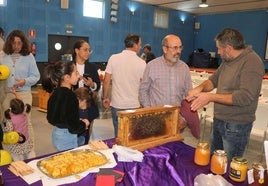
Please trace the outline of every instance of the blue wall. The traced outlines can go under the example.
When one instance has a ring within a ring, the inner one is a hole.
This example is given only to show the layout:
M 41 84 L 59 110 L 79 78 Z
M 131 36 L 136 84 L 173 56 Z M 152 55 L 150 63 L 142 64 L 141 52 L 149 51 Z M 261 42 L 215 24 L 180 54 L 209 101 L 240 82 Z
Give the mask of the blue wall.
M 52 0 L 48 3 L 44 0 L 7 0 L 7 7 L 0 7 L 0 24 L 7 33 L 14 29 L 21 29 L 27 33 L 29 29 L 36 29 L 36 38 L 31 41 L 37 44 L 36 60 L 39 62 L 46 62 L 48 58 L 47 39 L 47 34 L 57 34 L 66 35 L 66 24 L 71 24 L 73 27 L 73 35 L 78 36 L 88 36 L 93 50 L 90 61 L 95 62 L 100 62 L 107 61 L 110 56 L 114 53 L 120 52 L 124 47 L 124 39 L 128 33 L 135 33 L 141 35 L 143 44 L 148 43 L 152 45 L 153 52 L 158 56 L 162 55 L 161 42 L 162 38 L 167 34 L 172 33 L 180 35 L 185 47 L 182 58 L 187 61 L 189 55 L 192 51 L 194 47 L 193 37 L 192 36 L 193 32 L 194 16 L 176 11 L 169 10 L 169 29 L 155 28 L 153 24 L 154 13 L 155 7 L 125 0 L 120 0 L 118 14 L 118 22 L 114 23 L 110 22 L 110 0 L 106 0 L 105 19 L 99 19 L 83 17 L 83 0 L 69 0 L 69 9 L 60 9 L 60 0 Z M 128 6 L 135 6 L 136 10 L 133 16 L 130 12 Z M 180 21 L 180 16 L 185 16 L 186 20 L 184 24 Z
M 37 51 L 36 60 L 39 62 L 46 62 L 48 58 L 47 39 L 48 34 L 55 34 L 66 35 L 66 25 L 71 23 L 74 36 L 89 36 L 93 51 L 90 61 L 95 62 L 100 62 L 107 61 L 110 56 L 114 53 L 120 52 L 124 47 L 124 38 L 129 33 L 136 33 L 142 36 L 143 44 L 150 43 L 154 52 L 158 56 L 162 55 L 161 42 L 162 38 L 167 34 L 172 33 L 179 35 L 183 41 L 184 49 L 182 55 L 182 59 L 187 62 L 192 51 L 198 48 L 202 48 L 208 51 L 216 51 L 214 39 L 215 35 L 221 30 L 226 27 L 232 27 L 241 31 L 245 37 L 247 44 L 251 44 L 256 51 L 264 61 L 266 41 L 268 26 L 268 13 L 265 11 L 255 11 L 221 14 L 196 16 L 173 10 L 169 10 L 169 29 L 156 28 L 153 24 L 154 11 L 157 7 L 133 2 L 129 0 L 120 0 L 118 14 L 118 23 L 110 23 L 110 0 L 106 0 L 105 19 L 99 19 L 83 17 L 83 0 L 69 0 L 69 9 L 60 9 L 60 0 L 52 0 L 48 3 L 44 0 L 7 0 L 7 7 L 0 7 L 0 26 L 4 28 L 6 34 L 13 29 L 20 29 L 28 33 L 29 29 L 36 29 L 36 38 L 30 41 L 37 43 Z M 136 10 L 134 16 L 129 12 L 129 6 L 135 6 Z M 194 22 L 200 22 L 201 26 L 200 30 L 194 30 Z M 181 16 L 187 17 L 184 24 L 179 20 Z M 268 69 L 268 62 L 265 62 L 266 69 Z
M 200 22 L 201 27 L 199 30 L 195 30 L 194 34 L 195 48 L 203 48 L 207 51 L 213 51 L 217 52 L 214 40 L 215 37 L 219 31 L 227 27 L 231 27 L 239 30 L 243 35 L 248 45 L 252 45 L 254 50 L 256 51 L 264 62 L 267 70 L 268 68 L 268 60 L 264 61 L 265 53 L 266 42 L 268 35 L 268 13 L 265 9 L 261 11 L 255 11 L 243 12 L 224 14 L 208 15 L 198 16 L 196 19 L 197 22 Z

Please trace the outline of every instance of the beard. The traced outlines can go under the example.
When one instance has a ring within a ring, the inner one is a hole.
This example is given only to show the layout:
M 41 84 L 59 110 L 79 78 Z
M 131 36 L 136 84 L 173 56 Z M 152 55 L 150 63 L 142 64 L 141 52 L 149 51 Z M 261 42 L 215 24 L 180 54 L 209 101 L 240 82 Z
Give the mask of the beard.
M 181 56 L 181 55 L 182 54 L 178 53 L 174 55 L 170 58 L 171 63 L 172 62 L 173 63 L 177 63 Z
M 232 61 L 232 59 L 228 57 L 222 58 L 224 60 L 222 61 L 228 62 Z
M 234 59 L 227 54 L 223 55 L 221 57 L 223 61 L 228 62 L 232 61 Z

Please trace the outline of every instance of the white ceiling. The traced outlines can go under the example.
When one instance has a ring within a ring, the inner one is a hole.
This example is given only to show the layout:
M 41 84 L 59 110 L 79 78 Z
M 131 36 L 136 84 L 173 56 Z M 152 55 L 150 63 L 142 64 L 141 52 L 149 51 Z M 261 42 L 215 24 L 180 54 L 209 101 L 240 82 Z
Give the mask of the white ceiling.
M 131 0 L 133 1 L 142 3 L 161 7 L 166 8 L 178 10 L 192 14 L 196 15 L 209 14 L 213 14 L 226 13 L 243 11 L 260 10 L 268 10 L 268 0 L 207 0 L 207 4 L 210 6 L 206 8 L 199 8 L 198 5 L 200 4 L 201 0 Z

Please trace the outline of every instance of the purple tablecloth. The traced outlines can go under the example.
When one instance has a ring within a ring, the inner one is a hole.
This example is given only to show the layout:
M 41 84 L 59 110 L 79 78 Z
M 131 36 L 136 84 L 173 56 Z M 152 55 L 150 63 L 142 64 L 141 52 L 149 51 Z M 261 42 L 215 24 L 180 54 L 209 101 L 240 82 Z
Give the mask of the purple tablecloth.
M 138 186 L 149 186 L 153 185 L 170 186 L 170 185 L 175 186 L 177 185 L 182 186 L 194 186 L 194 178 L 198 175 L 202 173 L 206 174 L 210 173 L 210 166 L 198 166 L 193 162 L 194 152 L 194 148 L 191 147 L 182 142 L 172 142 L 153 148 L 144 151 L 144 157 L 143 162 L 133 162 L 129 163 L 123 162 L 118 162 L 117 166 L 113 169 L 119 170 L 125 172 L 125 175 L 122 182 L 115 184 L 121 186 L 129 186 L 133 185 Z M 19 177 L 17 177 L 8 170 L 8 166 L 1 166 L 0 168 L 3 174 L 5 182 L 5 186 L 11 186 L 18 185 L 23 186 L 28 184 L 24 180 Z M 96 174 L 90 174 L 75 184 L 65 184 L 68 185 L 77 185 L 82 186 L 87 185 L 95 185 L 96 179 Z M 248 185 L 246 180 L 244 183 L 239 183 L 231 181 L 228 177 L 228 174 L 225 174 L 224 177 L 231 183 L 236 186 L 244 186 Z M 106 141 L 110 147 L 111 147 L 114 142 L 114 138 Z M 35 186 L 42 186 L 42 182 L 38 181 L 31 185 Z M 117 161 L 117 157 L 115 153 L 115 157 Z

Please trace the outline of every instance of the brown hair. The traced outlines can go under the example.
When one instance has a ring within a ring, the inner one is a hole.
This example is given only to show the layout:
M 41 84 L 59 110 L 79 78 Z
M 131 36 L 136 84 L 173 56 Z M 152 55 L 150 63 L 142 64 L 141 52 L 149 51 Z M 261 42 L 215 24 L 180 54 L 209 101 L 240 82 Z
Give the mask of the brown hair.
M 5 118 L 7 119 L 11 119 L 10 114 L 10 112 L 16 115 L 18 114 L 22 114 L 25 110 L 26 113 L 29 113 L 31 109 L 31 106 L 28 104 L 23 104 L 25 103 L 21 100 L 17 98 L 15 98 L 10 100 L 10 108 L 6 110 L 4 114 L 5 114 Z
M 126 49 L 127 48 L 132 48 L 134 44 L 138 44 L 141 37 L 139 35 L 135 34 L 128 34 L 125 39 L 124 41 Z
M 91 107 L 93 105 L 97 105 L 97 96 L 96 92 L 94 92 L 85 87 L 81 87 L 77 89 L 74 92 L 76 95 L 78 99 L 82 100 L 86 100 L 87 102 L 87 108 Z
M 15 37 L 19 37 L 21 40 L 23 45 L 22 46 L 20 53 L 22 56 L 26 56 L 30 54 L 31 52 L 31 46 L 29 41 L 24 32 L 20 30 L 12 30 L 14 31 L 10 32 L 6 39 L 3 49 L 4 52 L 9 55 L 13 53 L 14 53 L 14 51 L 12 45 L 15 39 Z
M 55 88 L 60 87 L 61 84 L 63 79 L 63 76 L 67 74 L 70 75 L 73 73 L 75 65 L 72 61 L 60 61 L 53 64 L 49 64 L 49 65 L 45 67 L 43 74 L 42 81 L 42 85 L 43 89 L 50 93 L 55 89 Z

